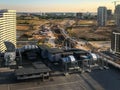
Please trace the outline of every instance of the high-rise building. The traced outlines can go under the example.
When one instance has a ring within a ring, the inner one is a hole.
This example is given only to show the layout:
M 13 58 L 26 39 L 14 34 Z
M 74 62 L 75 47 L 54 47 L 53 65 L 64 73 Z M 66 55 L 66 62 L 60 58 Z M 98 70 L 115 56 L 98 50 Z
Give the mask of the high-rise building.
M 111 50 L 115 53 L 116 53 L 120 54 L 120 29 L 119 31 L 120 27 L 119 29 L 117 29 L 112 32 L 111 45 Z
M 120 26 L 120 5 L 117 5 L 115 8 L 114 16 L 115 18 L 115 22 L 116 26 Z
M 3 9 L 5 10 L 0 10 L 0 51 L 3 52 L 7 49 L 6 48 L 4 44 L 5 40 L 6 41 L 12 42 L 16 47 L 16 11 L 15 10 L 11 10 Z
M 107 11 L 107 20 L 111 20 L 112 18 L 112 11 L 113 10 L 109 9 Z
M 97 16 L 98 26 L 106 26 L 107 22 L 107 8 L 105 7 L 99 7 L 98 10 L 97 14 L 98 18 Z

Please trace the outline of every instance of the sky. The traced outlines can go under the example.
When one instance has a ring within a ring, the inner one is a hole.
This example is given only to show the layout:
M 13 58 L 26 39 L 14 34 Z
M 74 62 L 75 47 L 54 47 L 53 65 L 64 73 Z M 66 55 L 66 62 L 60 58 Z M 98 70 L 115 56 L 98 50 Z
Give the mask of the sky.
M 114 9 L 114 4 L 112 2 L 116 0 L 0 0 L 0 9 L 10 9 L 17 10 L 18 12 L 22 11 L 33 12 L 96 12 L 98 7 L 101 6 L 105 6 L 109 9 L 115 10 Z M 119 4 L 120 2 L 116 2 Z

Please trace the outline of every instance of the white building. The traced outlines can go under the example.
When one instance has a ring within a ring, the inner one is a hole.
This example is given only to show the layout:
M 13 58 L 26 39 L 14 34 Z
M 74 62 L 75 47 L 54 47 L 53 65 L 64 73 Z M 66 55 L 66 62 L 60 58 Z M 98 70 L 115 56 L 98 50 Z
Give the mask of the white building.
M 4 52 L 6 49 L 5 44 L 4 46 L 4 41 L 8 41 L 12 42 L 16 47 L 16 11 L 14 10 L 10 10 L 4 9 L 6 10 L 0 10 L 0 51 Z
M 120 5 L 117 5 L 115 8 L 115 13 L 114 14 L 115 18 L 115 22 L 116 26 L 120 26 Z
M 97 14 L 98 18 L 97 16 L 98 26 L 106 26 L 107 22 L 107 8 L 105 7 L 99 7 L 98 10 Z
M 111 50 L 115 53 L 116 53 L 120 54 L 120 28 L 117 28 L 119 29 L 115 29 L 112 33 L 111 42 Z

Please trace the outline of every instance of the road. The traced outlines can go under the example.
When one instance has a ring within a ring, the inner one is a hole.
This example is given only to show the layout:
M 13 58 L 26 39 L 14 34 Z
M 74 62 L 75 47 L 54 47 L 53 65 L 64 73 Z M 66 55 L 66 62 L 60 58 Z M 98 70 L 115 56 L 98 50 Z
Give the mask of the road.
M 49 34 L 50 37 L 52 37 L 47 39 L 49 39 L 48 42 L 48 43 L 52 45 L 52 47 L 55 47 L 56 46 L 55 41 L 56 38 L 55 37 L 52 31 L 50 29 Z
M 70 43 L 72 43 L 77 44 L 75 46 L 80 49 L 82 49 L 86 50 L 86 47 L 83 47 L 86 45 L 87 41 L 83 40 L 80 40 L 74 39 L 67 34 L 63 28 L 59 28 L 61 33 L 64 37 L 65 39 L 69 39 Z
M 69 76 L 64 76 L 60 75 L 51 77 L 50 80 L 42 82 L 40 79 L 35 79 L 23 81 L 19 81 L 19 82 L 15 80 L 13 73 L 9 72 L 4 73 L 0 73 L 0 90 L 120 90 L 120 72 L 116 70 L 112 69 L 108 69 L 110 70 L 96 70 L 90 73 L 86 73 L 80 74 L 80 73 L 68 75 Z

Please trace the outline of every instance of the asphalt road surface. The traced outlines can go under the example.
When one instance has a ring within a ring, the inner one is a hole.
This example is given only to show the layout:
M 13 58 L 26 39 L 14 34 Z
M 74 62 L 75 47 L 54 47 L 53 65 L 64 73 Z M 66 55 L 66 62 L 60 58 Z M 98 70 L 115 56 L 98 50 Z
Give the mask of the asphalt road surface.
M 12 72 L 8 72 L 0 73 L 0 90 L 120 90 L 120 71 L 114 69 L 111 69 L 107 70 L 95 70 L 90 73 L 85 73 L 79 74 L 81 73 L 71 74 L 67 76 L 64 76 L 60 75 L 51 77 L 50 79 L 46 81 L 42 81 L 39 79 L 26 80 L 22 81 L 17 81 L 15 78 L 13 73 Z

